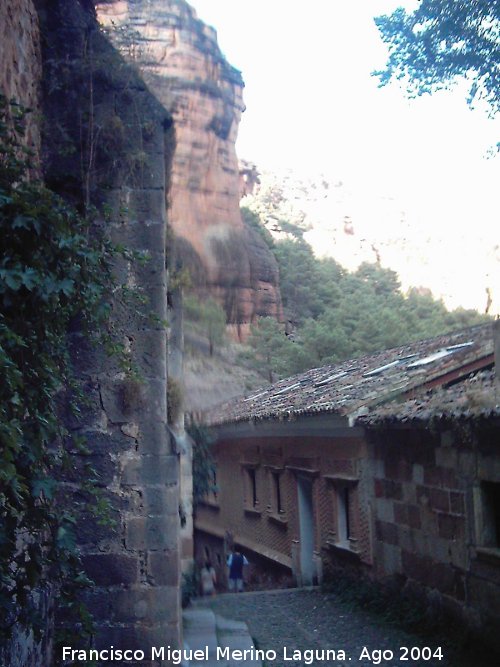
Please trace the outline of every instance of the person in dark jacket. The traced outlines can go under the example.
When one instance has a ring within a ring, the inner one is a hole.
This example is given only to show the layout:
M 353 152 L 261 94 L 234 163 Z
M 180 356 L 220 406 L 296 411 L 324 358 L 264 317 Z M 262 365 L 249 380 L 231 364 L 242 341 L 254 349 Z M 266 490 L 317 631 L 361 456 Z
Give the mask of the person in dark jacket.
M 235 592 L 243 592 L 243 570 L 244 566 L 249 564 L 245 556 L 235 548 L 229 556 L 227 560 L 227 564 L 229 569 L 229 590 Z

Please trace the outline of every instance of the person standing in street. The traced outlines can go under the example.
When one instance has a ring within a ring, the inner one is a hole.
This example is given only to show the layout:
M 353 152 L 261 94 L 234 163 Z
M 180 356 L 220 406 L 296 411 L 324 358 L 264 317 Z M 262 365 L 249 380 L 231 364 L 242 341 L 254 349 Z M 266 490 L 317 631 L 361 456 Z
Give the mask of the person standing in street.
M 204 595 L 215 595 L 216 573 L 211 563 L 208 559 L 202 568 L 200 573 L 202 593 Z
M 235 592 L 242 592 L 244 587 L 243 578 L 243 570 L 244 566 L 249 564 L 249 563 L 245 556 L 238 550 L 235 547 L 227 559 L 227 563 L 229 570 L 229 590 Z

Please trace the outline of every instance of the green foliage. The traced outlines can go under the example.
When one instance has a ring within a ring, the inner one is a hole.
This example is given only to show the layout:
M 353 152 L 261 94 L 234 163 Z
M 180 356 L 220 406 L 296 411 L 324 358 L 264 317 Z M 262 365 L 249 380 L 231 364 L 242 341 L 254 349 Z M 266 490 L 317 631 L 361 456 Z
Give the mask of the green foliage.
M 197 597 L 200 589 L 200 580 L 199 573 L 196 567 L 193 565 L 190 570 L 182 574 L 181 593 L 181 598 L 182 608 L 186 608 L 188 606 L 192 599 Z
M 301 238 L 308 227 L 305 221 L 305 213 L 289 201 L 285 191 L 285 183 L 272 174 L 259 174 L 260 185 L 258 191 L 255 195 L 249 195 L 244 198 L 245 205 L 242 210 L 250 210 L 253 214 L 258 216 L 258 220 L 248 221 L 253 226 L 261 226 L 265 229 L 283 235 L 287 234 L 296 238 Z M 244 220 L 247 214 L 243 212 Z
M 243 221 L 251 228 L 257 232 L 261 236 L 268 247 L 272 249 L 274 246 L 274 240 L 271 234 L 262 223 L 258 214 L 247 207 L 243 206 L 240 209 Z
M 405 297 L 400 290 L 400 282 L 396 273 L 377 264 L 364 263 L 353 273 L 348 272 L 332 259 L 317 260 L 307 242 L 300 238 L 275 242 L 274 253 L 279 263 L 281 292 L 285 314 L 293 329 L 293 336 L 286 337 L 276 321 L 271 318 L 261 318 L 252 329 L 249 341 L 251 352 L 242 359 L 271 381 L 280 376 L 290 375 L 308 369 L 393 347 L 488 321 L 488 317 L 471 310 L 460 309 L 449 312 L 441 301 L 435 300 L 429 290 L 412 288 Z
M 378 17 L 376 21 L 384 42 L 389 46 L 389 59 L 385 70 L 376 73 L 383 86 L 394 78 L 403 80 L 412 96 L 446 87 L 459 79 L 469 82 L 469 104 L 479 99 L 485 101 L 492 115 L 500 110 L 500 80 L 498 73 L 500 59 L 498 43 L 498 24 L 500 20 L 500 2 L 496 0 L 475 0 L 471 2 L 458 2 L 454 0 L 421 0 L 413 13 L 398 7 L 391 15 Z
M 294 223 L 288 221 L 285 219 L 281 218 L 276 222 L 281 232 L 288 234 L 297 239 L 302 239 L 306 229 L 305 229 Z
M 240 358 L 272 382 L 278 377 L 293 372 L 294 353 L 299 351 L 295 345 L 285 336 L 277 321 L 270 317 L 261 317 L 251 326 L 251 333 L 248 342 L 253 351 L 250 355 L 242 353 Z
M 129 64 L 133 59 L 137 64 L 141 49 L 133 31 L 126 27 L 110 31 L 128 56 L 128 63 L 109 42 L 110 35 L 98 26 L 91 12 L 82 11 L 73 26 L 71 39 L 67 39 L 67 30 L 61 30 L 59 11 L 54 3 L 50 3 L 46 11 L 40 13 L 41 28 L 44 36 L 43 116 L 42 123 L 44 178 L 51 189 L 79 201 L 82 194 L 86 205 L 102 203 L 106 191 L 113 187 L 140 186 L 151 172 L 150 148 L 161 123 L 167 128 L 169 120 L 168 114 L 152 95 L 145 94 L 145 85 L 139 75 L 138 68 Z
M 223 341 L 226 328 L 226 315 L 224 310 L 215 299 L 209 297 L 202 302 L 193 295 L 189 295 L 184 298 L 184 313 L 188 324 L 194 324 L 197 328 L 201 330 L 208 340 L 210 357 L 212 356 L 216 345 L 220 345 Z
M 428 604 L 424 598 L 402 592 L 402 582 L 397 578 L 383 582 L 372 580 L 366 577 L 360 577 L 359 573 L 351 572 L 343 568 L 329 572 L 323 585 L 324 591 L 330 591 L 352 609 L 363 609 L 377 616 L 378 621 L 388 625 L 399 627 L 411 632 L 416 632 L 428 635 L 436 632 L 439 618 L 437 611 Z
M 61 602 L 73 600 L 73 592 L 85 585 L 86 579 L 81 570 L 75 542 L 75 516 L 57 509 L 58 477 L 67 460 L 64 431 L 58 412 L 63 390 L 70 388 L 76 397 L 79 390 L 72 377 L 67 333 L 70 328 L 91 333 L 106 317 L 110 309 L 105 297 L 110 278 L 109 264 L 113 251 L 97 228 L 39 182 L 27 178 L 30 154 L 22 145 L 24 110 L 0 97 L 0 233 L 2 240 L 0 259 L 0 364 L 2 380 L 0 387 L 0 603 L 3 632 L 8 633 L 16 622 L 30 622 L 30 592 L 35 585 L 42 587 L 48 578 L 59 581 Z M 103 503 L 96 497 L 89 502 L 96 507 Z M 75 400 L 71 408 L 79 410 Z
M 316 318 L 323 311 L 326 304 L 333 306 L 340 297 L 336 284 L 336 277 L 342 275 L 343 269 L 333 260 L 326 260 L 323 264 L 316 259 L 309 244 L 301 238 L 296 240 L 286 240 L 276 243 L 275 254 L 278 261 L 280 272 L 280 286 L 283 304 L 288 319 L 295 325 L 299 324 L 309 317 Z
M 207 428 L 194 422 L 193 421 L 186 429 L 193 442 L 192 473 L 193 471 L 193 505 L 196 506 L 211 492 L 217 491 L 214 485 L 216 466 L 212 451 L 214 438 Z

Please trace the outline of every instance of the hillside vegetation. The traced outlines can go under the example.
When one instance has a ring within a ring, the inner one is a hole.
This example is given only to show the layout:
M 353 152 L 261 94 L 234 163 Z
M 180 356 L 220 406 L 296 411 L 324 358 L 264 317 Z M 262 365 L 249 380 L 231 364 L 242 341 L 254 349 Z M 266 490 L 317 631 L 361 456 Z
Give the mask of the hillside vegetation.
M 428 288 L 412 288 L 403 294 L 398 276 L 395 271 L 383 267 L 378 263 L 363 262 L 355 272 L 349 272 L 332 258 L 320 259 L 315 257 L 311 247 L 303 238 L 303 230 L 299 227 L 286 223 L 287 238 L 275 241 L 255 212 L 243 208 L 245 221 L 259 230 L 274 253 L 279 265 L 281 291 L 286 322 L 284 326 L 269 318 L 260 318 L 254 327 L 249 342 L 252 350 L 243 355 L 243 361 L 252 365 L 270 380 L 330 363 L 335 363 L 367 353 L 388 348 L 488 321 L 488 317 L 473 310 L 457 309 L 449 312 L 442 301 L 435 299 Z
M 316 367 L 354 357 L 482 323 L 491 319 L 473 310 L 457 309 L 449 312 L 443 302 L 434 298 L 429 288 L 417 287 L 403 294 L 397 273 L 376 263 L 363 262 L 355 272 L 349 271 L 332 258 L 318 259 L 303 237 L 304 228 L 295 221 L 279 220 L 279 240 L 274 238 L 256 213 L 243 208 L 244 221 L 258 231 L 272 250 L 278 263 L 285 321 L 281 323 L 270 317 L 259 318 L 254 325 L 246 345 L 229 342 L 224 335 L 225 312 L 213 298 L 200 302 L 193 294 L 186 297 L 184 303 L 186 341 L 185 370 L 185 409 L 193 414 L 268 382 Z

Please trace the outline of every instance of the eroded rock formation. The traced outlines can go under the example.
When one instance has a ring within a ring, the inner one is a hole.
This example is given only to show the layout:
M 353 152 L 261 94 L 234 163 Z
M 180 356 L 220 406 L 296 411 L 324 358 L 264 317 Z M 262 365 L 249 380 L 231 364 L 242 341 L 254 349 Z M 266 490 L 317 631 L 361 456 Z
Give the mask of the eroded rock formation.
M 274 258 L 261 238 L 243 223 L 239 208 L 239 172 L 235 149 L 235 143 L 240 117 L 244 107 L 242 99 L 243 82 L 240 73 L 228 64 L 218 47 L 216 32 L 198 19 L 194 10 L 183 0 L 150 0 L 146 1 L 111 0 L 97 4 L 98 17 L 109 28 L 111 38 L 129 60 L 134 60 L 153 93 L 173 115 L 176 135 L 176 146 L 171 177 L 169 218 L 177 240 L 177 249 L 198 289 L 215 295 L 225 307 L 229 321 L 242 337 L 257 315 L 281 316 L 281 303 L 278 284 L 278 270 Z

